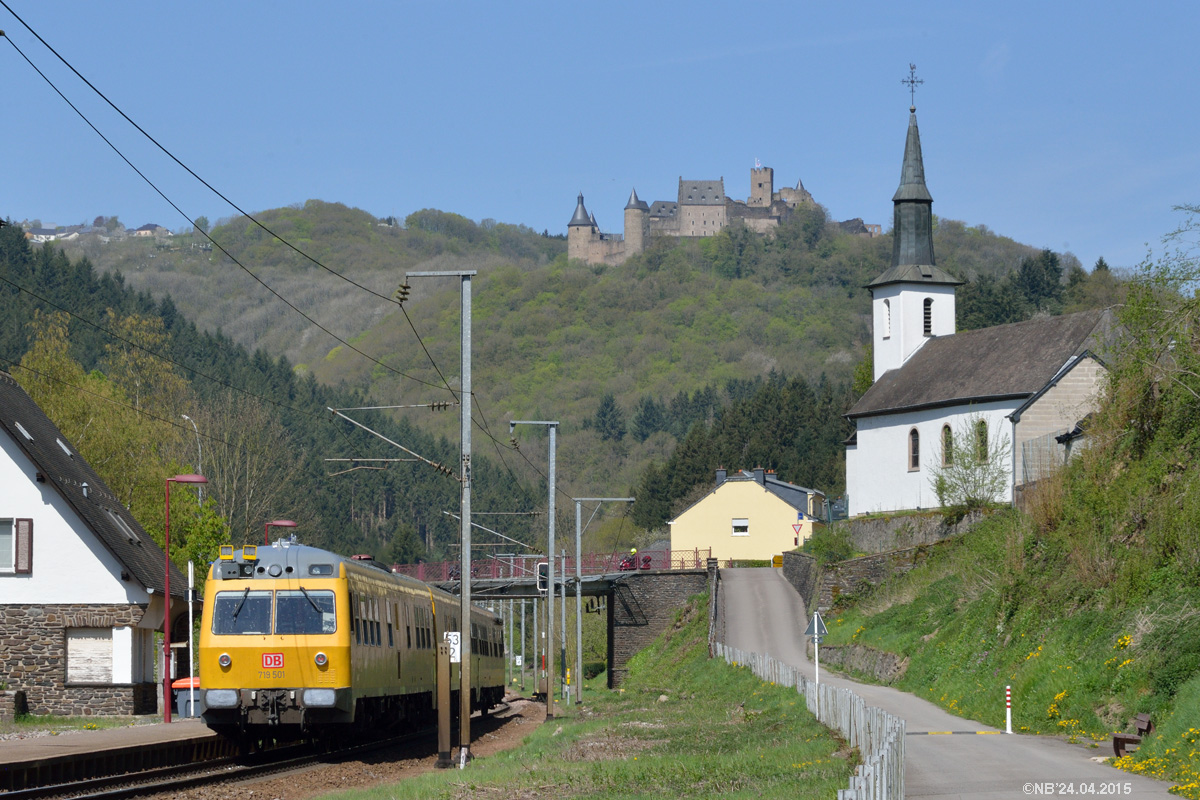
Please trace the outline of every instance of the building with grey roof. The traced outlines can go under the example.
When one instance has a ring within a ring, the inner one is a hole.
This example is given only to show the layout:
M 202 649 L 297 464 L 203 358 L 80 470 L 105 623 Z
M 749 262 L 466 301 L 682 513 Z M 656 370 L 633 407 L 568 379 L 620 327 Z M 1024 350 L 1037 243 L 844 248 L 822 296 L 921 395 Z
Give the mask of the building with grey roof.
M 42 714 L 153 714 L 157 709 L 155 632 L 163 623 L 166 556 L 62 433 L 9 374 L 0 372 L 0 677 L 10 689 L 23 693 L 30 712 Z M 186 636 L 186 609 L 186 577 L 171 563 L 171 606 L 173 629 Z
M 847 444 L 846 480 L 850 515 L 937 507 L 941 504 L 934 487 L 937 474 L 953 459 L 953 443 L 969 436 L 986 443 L 987 463 L 994 463 L 1008 478 L 992 500 L 1010 503 L 1022 488 L 1063 464 L 1067 452 L 1060 438 L 1096 407 L 1104 372 L 1103 355 L 1112 337 L 1112 313 L 1102 310 L 1032 320 L 962 333 L 955 332 L 955 290 L 962 282 L 935 266 L 932 232 L 932 196 L 927 188 L 915 108 L 911 109 L 900 186 L 894 196 L 894 239 L 892 265 L 866 287 L 872 292 L 874 384 L 846 415 L 857 427 Z

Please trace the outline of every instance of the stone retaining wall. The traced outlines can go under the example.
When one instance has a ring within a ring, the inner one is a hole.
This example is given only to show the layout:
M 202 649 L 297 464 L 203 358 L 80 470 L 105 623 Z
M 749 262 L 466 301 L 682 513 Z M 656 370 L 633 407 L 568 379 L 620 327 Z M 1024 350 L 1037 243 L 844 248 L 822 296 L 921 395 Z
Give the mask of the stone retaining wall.
M 869 676 L 885 684 L 890 684 L 900 679 L 906 671 L 909 661 L 907 657 L 861 645 L 821 645 L 819 654 L 821 666 L 828 665 L 858 672 Z M 807 652 L 810 659 L 814 658 L 814 647 L 810 639 L 807 648 Z
M 11 690 L 24 692 L 29 713 L 65 715 L 129 715 L 155 713 L 158 707 L 155 683 L 67 685 L 66 629 L 78 627 L 136 627 L 146 609 L 137 605 L 105 605 L 59 604 L 55 605 L 0 605 L 0 656 L 3 672 L 0 677 Z
M 850 538 L 855 552 L 874 554 L 931 544 L 965 532 L 983 517 L 980 512 L 973 512 L 954 525 L 947 524 L 940 512 L 921 513 L 847 520 L 836 524 L 848 526 Z
M 853 593 L 864 584 L 876 585 L 891 577 L 903 574 L 927 559 L 931 551 L 931 546 L 921 545 L 916 547 L 846 560 L 826 565 L 822 571 L 816 593 L 805 600 L 815 599 L 817 608 L 823 610 L 832 607 L 842 595 Z
M 718 576 L 715 563 L 710 570 L 680 571 L 639 571 L 629 573 L 608 599 L 609 662 L 608 683 L 610 689 L 619 686 L 627 672 L 626 664 L 633 655 L 653 642 L 672 622 L 677 611 L 685 607 L 688 598 L 710 589 Z

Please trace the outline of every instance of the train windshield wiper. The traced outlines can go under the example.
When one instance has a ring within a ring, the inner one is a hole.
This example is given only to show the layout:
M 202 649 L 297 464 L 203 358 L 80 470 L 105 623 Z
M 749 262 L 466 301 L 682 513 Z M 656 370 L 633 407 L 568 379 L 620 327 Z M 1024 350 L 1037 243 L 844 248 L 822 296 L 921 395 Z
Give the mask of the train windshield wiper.
M 324 613 L 322 609 L 315 602 L 312 597 L 308 592 L 303 586 L 298 586 L 299 590 L 301 591 L 317 613 L 319 614 Z
M 251 587 L 247 586 L 240 601 L 237 606 L 232 615 L 232 619 L 236 620 L 246 601 Z

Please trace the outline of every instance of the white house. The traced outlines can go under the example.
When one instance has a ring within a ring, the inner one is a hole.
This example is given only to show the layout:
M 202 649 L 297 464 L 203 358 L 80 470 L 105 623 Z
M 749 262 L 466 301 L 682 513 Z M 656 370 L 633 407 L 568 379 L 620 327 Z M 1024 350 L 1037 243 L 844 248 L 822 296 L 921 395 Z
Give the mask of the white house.
M 162 626 L 166 559 L 162 551 L 28 395 L 7 373 L 0 372 L 0 678 L 10 689 L 23 692 L 31 713 L 74 714 L 153 714 L 157 708 L 154 631 Z M 186 578 L 171 565 L 172 613 L 185 612 Z M 175 630 L 186 632 L 185 617 Z
M 856 433 L 847 441 L 846 480 L 850 515 L 936 507 L 939 503 L 932 487 L 933 471 L 947 459 L 946 437 L 971 425 L 985 424 L 988 438 L 1006 444 L 999 456 L 1010 479 L 998 501 L 1011 502 L 1019 486 L 1035 480 L 1065 459 L 1065 446 L 1055 438 L 1069 431 L 1095 407 L 1105 367 L 1100 359 L 1112 327 L 1111 314 L 1104 310 L 1050 317 L 955 334 L 955 287 L 962 283 L 934 265 L 931 197 L 926 187 L 915 109 L 911 110 L 900 186 L 894 197 L 894 244 L 892 266 L 872 283 L 874 384 L 845 416 L 856 424 Z

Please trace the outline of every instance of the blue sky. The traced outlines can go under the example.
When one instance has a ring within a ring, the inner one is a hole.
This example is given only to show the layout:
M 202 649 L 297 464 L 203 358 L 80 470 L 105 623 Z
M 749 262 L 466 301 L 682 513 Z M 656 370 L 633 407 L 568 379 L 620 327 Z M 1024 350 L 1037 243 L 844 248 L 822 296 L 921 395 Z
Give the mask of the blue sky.
M 8 5 L 116 104 L 214 186 L 251 212 L 321 198 L 400 218 L 424 206 L 564 233 L 580 191 L 603 229 L 618 231 L 631 187 L 646 201 L 675 198 L 678 178 L 724 178 L 728 195 L 745 199 L 755 158 L 775 169 L 776 187 L 800 181 L 838 220 L 857 217 L 889 227 L 904 140 L 910 94 L 901 83 L 913 61 L 923 82 L 915 97 L 935 214 L 980 225 L 1031 245 L 1074 252 L 1089 269 L 1099 255 L 1116 267 L 1135 265 L 1183 220 L 1172 206 L 1200 202 L 1200 80 L 1195 71 L 1200 4 L 1063 2 L 755 3 L 318 3 L 301 0 L 112 3 L 6 0 Z M 116 213 L 130 227 L 153 221 L 176 230 L 186 224 L 65 105 L 7 42 L 0 42 L 0 73 L 8 90 L 0 146 L 8 158 L 0 193 L 0 216 L 66 225 Z M 153 150 L 56 60 L 9 12 L 0 7 L 0 28 L 189 216 L 226 217 L 234 211 Z

